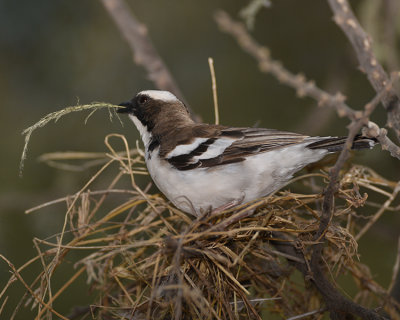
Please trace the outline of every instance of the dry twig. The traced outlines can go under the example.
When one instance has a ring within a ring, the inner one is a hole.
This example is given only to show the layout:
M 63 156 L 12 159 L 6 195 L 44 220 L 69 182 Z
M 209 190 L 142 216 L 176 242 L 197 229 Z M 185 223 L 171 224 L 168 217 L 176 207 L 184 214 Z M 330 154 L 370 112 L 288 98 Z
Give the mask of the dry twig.
M 373 52 L 372 42 L 370 38 L 362 28 L 354 14 L 347 0 L 327 0 L 334 14 L 334 19 L 337 24 L 343 31 L 351 43 L 357 55 L 360 65 L 360 69 L 365 72 L 371 84 L 376 92 L 381 92 L 386 86 L 389 81 L 389 77 L 375 56 Z M 388 95 L 382 98 L 382 102 L 388 114 L 388 123 L 389 127 L 393 128 L 399 140 L 400 140 L 400 99 L 394 89 L 391 89 Z
M 215 116 L 215 124 L 219 125 L 219 111 L 218 102 L 217 89 L 215 72 L 214 67 L 214 62 L 212 58 L 210 57 L 209 56 L 208 61 L 211 75 L 212 85 L 212 89 L 214 106 Z
M 295 89 L 299 96 L 308 96 L 316 100 L 319 106 L 330 107 L 334 107 L 340 117 L 348 117 L 351 121 L 359 119 L 361 117 L 365 116 L 362 111 L 357 111 L 353 109 L 345 103 L 345 97 L 340 93 L 332 95 L 317 87 L 313 80 L 307 80 L 304 75 L 296 75 L 287 70 L 281 63 L 271 58 L 268 49 L 258 44 L 249 34 L 243 24 L 232 20 L 226 12 L 220 11 L 214 16 L 221 30 L 232 35 L 243 49 L 256 59 L 262 72 L 270 73 L 278 79 L 282 83 Z M 400 159 L 400 147 L 395 144 L 387 137 L 385 128 L 379 128 L 376 132 L 370 131 L 369 135 L 378 139 L 381 145 L 383 150 L 388 150 L 392 156 Z M 397 80 L 398 73 L 394 73 L 391 79 L 388 80 L 379 92 L 385 99 L 392 94 L 392 83 Z M 363 121 L 367 124 L 367 118 Z

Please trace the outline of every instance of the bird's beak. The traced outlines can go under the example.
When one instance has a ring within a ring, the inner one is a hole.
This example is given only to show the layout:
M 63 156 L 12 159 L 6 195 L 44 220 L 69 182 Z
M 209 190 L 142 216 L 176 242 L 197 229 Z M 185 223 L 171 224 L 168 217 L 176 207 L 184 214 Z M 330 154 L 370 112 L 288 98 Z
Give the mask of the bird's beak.
M 118 105 L 122 107 L 116 110 L 118 111 L 116 112 L 121 113 L 128 113 L 133 110 L 132 109 L 133 107 L 131 102 L 130 101 L 128 102 L 123 102 Z

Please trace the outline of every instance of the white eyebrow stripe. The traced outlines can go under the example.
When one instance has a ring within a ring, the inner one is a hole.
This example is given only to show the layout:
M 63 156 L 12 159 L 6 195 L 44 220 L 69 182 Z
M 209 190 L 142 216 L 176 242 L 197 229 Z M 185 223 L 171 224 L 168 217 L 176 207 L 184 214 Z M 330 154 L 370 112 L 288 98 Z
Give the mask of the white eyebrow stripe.
M 199 146 L 203 143 L 209 139 L 207 138 L 196 138 L 193 142 L 189 144 L 185 144 L 179 145 L 177 146 L 166 155 L 166 158 L 169 159 L 173 157 L 182 155 L 189 154 Z
M 177 97 L 175 95 L 168 91 L 154 90 L 146 90 L 140 92 L 139 95 L 142 95 L 140 94 L 146 95 L 153 99 L 162 101 L 169 102 L 179 101 Z
M 226 148 L 233 144 L 232 143 L 236 141 L 235 139 L 225 138 L 218 138 L 218 139 L 213 142 L 213 143 L 209 145 L 207 151 L 200 155 L 193 158 L 194 162 L 197 162 L 198 160 L 202 160 L 214 158 L 219 156 L 222 155 Z

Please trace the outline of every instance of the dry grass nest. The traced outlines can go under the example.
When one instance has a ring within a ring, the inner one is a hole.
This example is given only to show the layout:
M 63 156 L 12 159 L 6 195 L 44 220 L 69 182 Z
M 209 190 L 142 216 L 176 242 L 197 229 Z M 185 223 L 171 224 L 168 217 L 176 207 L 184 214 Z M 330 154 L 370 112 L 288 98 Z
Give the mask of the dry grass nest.
M 314 245 L 313 236 L 318 228 L 323 188 L 329 175 L 322 170 L 301 175 L 294 179 L 296 184 L 304 185 L 309 192 L 302 194 L 284 191 L 236 208 L 216 213 L 205 212 L 199 219 L 175 209 L 161 194 L 148 192 L 149 186 L 141 189 L 136 182 L 138 176 L 147 175 L 142 152 L 138 147 L 131 149 L 124 136 L 114 134 L 106 137 L 105 142 L 109 150 L 105 153 L 59 153 L 43 155 L 42 160 L 59 167 L 81 169 L 96 165 L 100 167 L 83 188 L 75 194 L 29 209 L 28 213 L 56 203 L 66 202 L 65 222 L 60 233 L 46 240 L 34 239 L 39 254 L 17 270 L 9 261 L 13 274 L 7 286 L 0 295 L 0 301 L 15 278 L 22 282 L 21 272 L 36 264 L 42 265 L 42 271 L 31 284 L 24 283 L 28 294 L 23 297 L 18 307 L 25 301 L 37 307 L 37 319 L 44 319 L 52 313 L 63 319 L 93 318 L 101 319 L 260 319 L 266 315 L 276 314 L 280 317 L 298 319 L 309 314 L 320 317 L 324 310 L 323 299 L 293 265 L 306 262 L 310 255 L 310 248 Z M 385 210 L 395 210 L 391 206 L 398 188 L 396 184 L 381 177 L 367 167 L 353 166 L 342 173 L 339 191 L 337 195 L 334 216 L 325 235 L 326 243 L 323 253 L 326 271 L 334 282 L 341 275 L 351 276 L 359 292 L 354 299 L 365 305 L 384 305 L 388 292 L 373 280 L 367 267 L 358 261 L 357 241 Z M 70 315 L 62 315 L 53 309 L 53 303 L 79 276 L 85 274 L 89 289 L 97 295 L 90 306 L 75 309 Z M 52 287 L 52 278 L 63 264 L 75 272 L 57 292 Z M 384 204 L 369 202 L 364 191 L 377 193 L 386 198 Z M 370 206 L 376 213 L 365 217 L 356 208 Z M 123 140 L 124 150 L 117 153 L 111 143 L 118 139 Z M 72 264 L 70 252 L 80 251 L 80 258 Z M 295 255 L 276 249 L 283 245 L 291 247 Z M 286 190 L 294 188 L 292 183 Z

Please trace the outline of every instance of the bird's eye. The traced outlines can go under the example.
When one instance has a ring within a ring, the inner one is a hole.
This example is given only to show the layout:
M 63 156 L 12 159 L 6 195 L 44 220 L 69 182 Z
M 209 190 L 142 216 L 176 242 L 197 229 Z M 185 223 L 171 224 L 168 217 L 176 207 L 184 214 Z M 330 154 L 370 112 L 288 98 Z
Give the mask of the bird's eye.
M 148 97 L 146 96 L 140 96 L 138 100 L 139 104 L 144 104 L 148 101 Z

